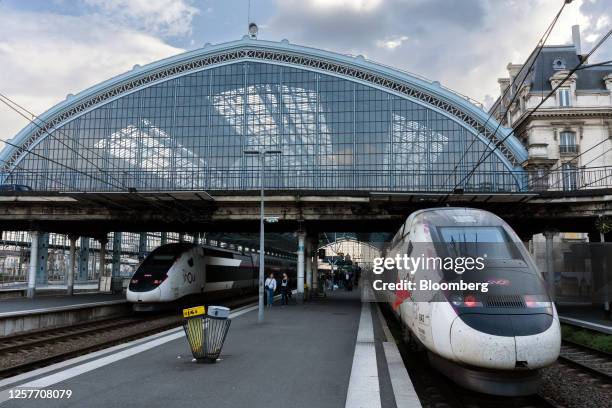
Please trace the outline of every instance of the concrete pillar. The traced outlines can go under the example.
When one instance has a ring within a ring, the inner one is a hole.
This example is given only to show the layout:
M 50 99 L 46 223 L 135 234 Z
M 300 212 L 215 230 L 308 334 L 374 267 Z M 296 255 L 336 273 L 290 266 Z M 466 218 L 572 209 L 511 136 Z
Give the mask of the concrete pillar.
M 120 262 L 122 243 L 122 232 L 113 232 L 113 242 L 112 263 L 111 276 L 113 277 L 120 276 Z
M 179 233 L 178 242 L 180 243 L 184 242 L 184 233 Z
M 310 248 L 312 256 L 312 287 L 313 293 L 316 293 L 319 285 L 319 255 L 318 251 L 319 247 L 319 239 L 318 235 L 315 235 L 312 240 L 312 244 Z
M 165 245 L 167 242 L 167 232 L 161 232 L 160 241 L 160 245 Z
M 142 231 L 139 235 L 138 259 L 141 263 L 143 261 L 146 255 L 147 245 L 147 233 Z
M 298 302 L 303 301 L 304 289 L 304 278 L 305 242 L 305 235 L 303 232 L 299 232 L 298 235 L 297 263 L 297 298 Z
M 27 295 L 28 298 L 33 298 L 35 293 L 36 283 L 36 275 L 38 268 L 38 250 L 39 248 L 38 243 L 39 231 L 32 231 L 30 234 L 31 238 L 30 261 L 28 278 Z
M 106 246 L 108 242 L 108 240 L 105 236 L 99 240 L 100 244 L 100 250 L 99 254 L 100 258 L 99 261 L 100 277 L 106 276 Z
M 36 286 L 44 285 L 48 285 L 48 272 L 47 274 L 48 259 L 49 233 L 45 233 L 39 232 L 37 241 L 38 247 L 38 266 L 36 274 Z
M 195 233 L 193 233 L 193 241 L 191 241 L 195 244 L 199 244 L 200 240 L 199 242 L 199 233 L 197 232 Z
M 313 295 L 312 294 L 312 283 L 313 279 L 312 266 L 312 243 L 310 239 L 307 239 L 305 243 L 305 257 L 306 279 L 306 284 L 309 289 L 309 296 Z
M 89 237 L 81 237 L 80 242 L 79 257 L 78 262 L 77 281 L 83 282 L 88 280 L 89 259 L 90 239 Z
M 69 258 L 67 274 L 67 295 L 72 296 L 74 289 L 74 281 L 76 261 L 76 242 L 78 237 L 74 235 L 69 235 L 70 246 L 69 253 Z
M 545 231 L 543 234 L 546 240 L 545 249 L 546 266 L 547 274 L 547 283 L 549 294 L 554 302 L 555 295 L 554 276 L 554 261 L 553 242 L 554 236 L 558 233 L 555 231 Z

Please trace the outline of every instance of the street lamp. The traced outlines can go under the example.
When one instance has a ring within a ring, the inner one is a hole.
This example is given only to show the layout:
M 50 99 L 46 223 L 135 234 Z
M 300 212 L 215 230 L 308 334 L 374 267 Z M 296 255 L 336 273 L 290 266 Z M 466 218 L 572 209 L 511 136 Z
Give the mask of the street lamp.
M 264 278 L 265 272 L 264 263 L 265 251 L 264 228 L 264 172 L 265 162 L 264 158 L 266 154 L 281 154 L 281 150 L 245 150 L 244 155 L 257 155 L 259 159 L 260 196 L 260 238 L 259 261 L 259 272 L 258 295 L 259 299 L 258 314 L 258 322 L 262 323 L 264 319 Z

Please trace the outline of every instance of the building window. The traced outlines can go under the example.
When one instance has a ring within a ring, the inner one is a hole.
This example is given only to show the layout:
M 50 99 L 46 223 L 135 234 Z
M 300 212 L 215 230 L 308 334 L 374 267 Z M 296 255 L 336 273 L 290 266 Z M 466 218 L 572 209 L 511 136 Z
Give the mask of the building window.
M 577 176 L 578 174 L 576 166 L 570 163 L 564 163 L 562 166 L 562 176 L 563 190 L 576 190 L 577 186 Z
M 560 136 L 559 149 L 561 154 L 576 153 L 578 149 L 576 142 L 576 134 L 571 131 L 561 131 Z
M 562 87 L 564 88 L 559 88 L 558 93 L 559 106 L 562 107 L 567 107 L 571 106 L 570 99 L 570 88 L 568 87 Z
M 562 70 L 566 69 L 566 65 L 565 60 L 560 58 L 556 58 L 553 62 L 553 69 L 556 70 Z

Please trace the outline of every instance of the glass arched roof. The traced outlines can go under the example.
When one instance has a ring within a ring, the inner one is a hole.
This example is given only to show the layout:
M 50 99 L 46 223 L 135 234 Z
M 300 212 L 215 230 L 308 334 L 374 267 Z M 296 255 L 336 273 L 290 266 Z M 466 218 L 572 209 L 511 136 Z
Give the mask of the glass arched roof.
M 252 190 L 259 187 L 259 160 L 250 151 L 278 151 L 264 157 L 266 188 L 279 190 L 451 191 L 456 187 L 487 191 L 519 191 L 522 187 L 522 163 L 528 156 L 519 141 L 478 107 L 437 84 L 360 58 L 292 45 L 285 41 L 278 43 L 245 38 L 239 41 L 200 49 L 134 69 L 66 99 L 21 131 L 1 153 L 4 183 L 25 184 L 37 190 L 79 191 Z M 488 155 L 468 180 L 465 176 Z M 500 145 L 489 154 L 495 143 Z

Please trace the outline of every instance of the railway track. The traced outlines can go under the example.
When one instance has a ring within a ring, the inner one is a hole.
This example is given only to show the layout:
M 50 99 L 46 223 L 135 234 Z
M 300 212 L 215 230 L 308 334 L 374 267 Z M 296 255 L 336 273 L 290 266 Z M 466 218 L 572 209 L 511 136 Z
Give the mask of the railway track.
M 593 376 L 612 383 L 612 354 L 592 349 L 582 345 L 564 340 L 562 344 L 559 359 L 560 363 L 568 364 L 578 368 L 588 373 Z
M 58 362 L 147 336 L 179 326 L 182 320 L 177 315 L 169 316 L 162 316 L 145 318 L 141 317 L 121 318 L 114 321 L 93 322 L 89 324 L 83 324 L 76 328 L 52 330 L 46 333 L 38 333 L 29 338 L 26 334 L 0 340 L 0 378 L 5 378 L 52 364 Z
M 155 315 L 138 315 L 123 317 L 117 317 L 60 328 L 5 337 L 0 337 L 0 378 L 6 378 L 72 358 L 145 337 L 180 326 L 183 320 L 178 312 Z M 239 299 L 233 299 L 219 303 L 232 308 L 236 308 L 251 303 L 257 297 L 248 297 Z

